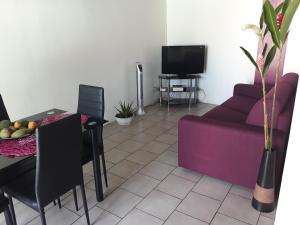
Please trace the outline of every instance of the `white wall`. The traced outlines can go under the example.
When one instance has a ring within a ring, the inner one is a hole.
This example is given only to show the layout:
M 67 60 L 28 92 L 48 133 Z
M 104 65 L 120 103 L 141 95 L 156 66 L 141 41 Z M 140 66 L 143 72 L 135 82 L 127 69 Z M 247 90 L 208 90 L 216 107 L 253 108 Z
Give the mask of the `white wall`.
M 281 187 L 277 209 L 275 224 L 276 225 L 300 224 L 299 214 L 299 210 L 300 194 L 299 196 L 300 184 L 299 179 L 300 163 L 299 165 L 300 154 L 299 150 L 300 144 L 299 134 L 300 130 L 299 126 L 300 122 L 300 93 L 298 88 L 295 108 L 294 113 L 293 123 L 291 129 L 291 133 L 286 158 Z
M 292 23 L 290 27 L 290 31 L 287 44 L 287 49 L 286 53 L 284 69 L 284 73 L 291 72 L 295 72 L 299 74 L 300 76 L 300 62 L 299 58 L 300 46 L 299 42 L 300 38 L 300 7 L 299 7 L 293 19 Z
M 244 1 L 235 0 L 219 1 L 197 0 L 167 0 L 167 41 L 168 45 L 175 45 L 204 44 L 208 46 L 207 70 L 203 75 L 200 85 L 204 91 L 206 97 L 200 97 L 202 101 L 206 102 L 219 104 L 232 95 L 233 87 L 235 83 L 253 83 L 254 79 L 254 68 L 238 47 L 241 45 L 248 49 L 256 57 L 257 46 L 258 42 L 256 36 L 249 31 L 244 32 L 240 29 L 247 23 L 258 23 L 262 4 L 261 1 Z
M 299 176 L 300 166 L 299 162 L 300 156 L 299 147 L 300 149 L 300 141 L 299 137 L 300 127 L 299 128 L 300 120 L 300 89 L 298 83 L 298 88 L 294 113 L 293 121 L 287 153 L 286 158 L 281 189 L 279 199 L 277 212 L 276 216 L 275 225 L 300 224 L 299 215 L 299 207 L 300 197 L 299 193 L 300 187 Z M 300 37 L 300 7 L 298 10 L 294 18 L 293 22 L 291 26 L 291 31 L 289 37 L 286 55 L 286 59 L 284 71 L 287 72 L 295 72 L 300 74 L 300 68 L 299 57 L 300 47 L 299 43 Z
M 150 105 L 155 99 L 153 93 L 153 87 L 157 80 L 157 76 L 160 72 L 160 48 L 165 42 L 165 1 L 159 0 L 69 0 L 0 0 L 0 92 L 3 97 L 12 120 L 55 107 L 75 112 L 77 105 L 78 87 L 79 83 L 101 86 L 105 88 L 106 112 L 106 117 L 111 120 L 115 113 L 114 106 L 121 100 L 135 100 L 135 61 L 142 61 L 144 66 L 145 103 Z

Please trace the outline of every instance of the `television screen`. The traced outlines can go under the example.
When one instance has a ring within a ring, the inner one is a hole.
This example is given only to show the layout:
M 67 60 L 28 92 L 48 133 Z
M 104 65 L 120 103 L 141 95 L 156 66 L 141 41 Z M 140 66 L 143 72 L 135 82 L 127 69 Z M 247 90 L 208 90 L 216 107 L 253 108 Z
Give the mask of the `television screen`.
M 204 45 L 196 45 L 192 46 L 162 46 L 162 74 L 176 74 L 181 75 L 198 74 L 204 72 L 204 66 L 206 49 Z

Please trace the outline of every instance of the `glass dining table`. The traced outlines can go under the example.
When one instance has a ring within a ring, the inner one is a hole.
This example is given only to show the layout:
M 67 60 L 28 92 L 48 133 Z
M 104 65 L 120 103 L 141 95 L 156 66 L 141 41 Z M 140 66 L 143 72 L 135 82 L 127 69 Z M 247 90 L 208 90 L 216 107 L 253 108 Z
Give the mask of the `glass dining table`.
M 5 156 L 0 154 L 0 190 L 1 187 L 25 173 L 35 168 L 36 164 L 36 158 L 34 155 L 24 156 L 16 156 L 18 157 L 10 156 Z M 93 153 L 93 165 L 95 169 L 95 187 L 96 191 L 97 201 L 103 201 L 103 193 L 102 182 L 100 162 L 99 157 L 98 148 L 91 146 Z M 66 111 L 58 109 L 52 109 L 44 112 L 33 115 L 23 119 L 30 121 L 40 121 L 51 118 L 57 116 L 66 112 Z M 1 147 L 1 142 L 6 141 L 0 139 L 0 149 Z M 84 128 L 82 132 L 87 132 Z

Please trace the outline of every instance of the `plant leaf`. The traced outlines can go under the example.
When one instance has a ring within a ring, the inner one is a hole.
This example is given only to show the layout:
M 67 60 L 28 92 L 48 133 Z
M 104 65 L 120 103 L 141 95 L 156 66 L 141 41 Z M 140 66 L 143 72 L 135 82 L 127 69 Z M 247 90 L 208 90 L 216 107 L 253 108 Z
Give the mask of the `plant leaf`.
M 284 15 L 290 3 L 290 0 L 285 0 L 283 4 L 282 12 L 283 14 Z
M 251 55 L 245 48 L 241 47 L 240 47 L 245 54 L 256 68 L 256 69 L 260 69 L 259 68 L 256 62 Z
M 264 16 L 265 21 L 268 28 L 271 34 L 272 38 L 274 44 L 279 48 L 281 47 L 281 34 L 277 26 L 276 15 L 275 11 L 269 0 L 266 0 L 266 1 L 263 6 Z
M 268 46 L 267 42 L 266 44 L 265 42 L 264 48 L 262 54 L 264 56 L 265 56 Z
M 275 10 L 276 15 L 282 10 L 285 3 L 286 2 L 283 2 L 277 6 Z
M 284 45 L 289 35 L 289 32 L 291 31 L 288 31 L 284 40 L 283 41 L 283 45 Z
M 268 27 L 266 26 L 264 34 L 264 38 L 266 35 L 269 31 Z
M 133 103 L 134 102 L 128 103 L 120 101 L 119 104 L 120 105 L 120 109 L 119 109 L 115 107 L 118 112 L 117 115 L 117 117 L 123 118 L 127 118 L 133 116 L 134 110 L 132 107 Z
M 262 38 L 263 33 L 261 29 L 256 25 L 252 24 L 246 24 L 243 28 L 243 30 L 247 30 L 249 29 L 253 31 L 259 38 Z
M 286 35 L 288 31 L 293 18 L 296 11 L 299 5 L 300 1 L 300 0 L 292 0 L 288 5 L 284 15 L 281 27 L 281 32 L 280 30 L 282 41 L 286 38 Z
M 277 49 L 278 48 L 274 45 L 270 50 L 266 58 L 263 70 L 263 75 L 264 77 L 269 68 L 276 54 Z
M 260 29 L 263 29 L 264 21 L 264 15 L 262 11 L 260 18 Z

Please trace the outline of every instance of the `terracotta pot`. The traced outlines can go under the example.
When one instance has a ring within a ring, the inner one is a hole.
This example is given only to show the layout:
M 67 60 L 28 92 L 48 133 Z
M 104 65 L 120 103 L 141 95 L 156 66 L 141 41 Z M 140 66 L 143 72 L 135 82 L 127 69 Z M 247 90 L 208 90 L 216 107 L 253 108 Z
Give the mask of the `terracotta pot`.
M 264 150 L 260 166 L 259 174 L 258 175 L 257 182 L 255 187 L 254 194 L 252 201 L 252 207 L 261 212 L 271 212 L 274 210 L 275 206 L 275 193 L 274 189 L 275 183 L 275 175 L 276 157 L 276 153 L 274 150 L 268 151 L 270 150 Z
M 127 124 L 127 126 L 131 124 L 132 120 L 133 117 L 125 118 L 120 118 L 116 117 L 116 120 L 119 125 L 126 126 Z

